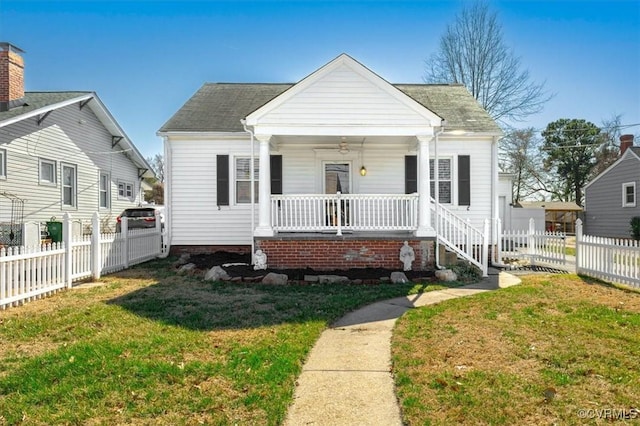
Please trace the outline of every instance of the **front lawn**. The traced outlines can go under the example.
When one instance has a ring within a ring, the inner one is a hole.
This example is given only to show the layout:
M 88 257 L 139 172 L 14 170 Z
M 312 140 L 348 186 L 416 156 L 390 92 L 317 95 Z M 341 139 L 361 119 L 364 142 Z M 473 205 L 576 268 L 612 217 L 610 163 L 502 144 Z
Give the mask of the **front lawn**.
M 375 301 L 438 288 L 411 284 L 397 285 L 309 285 L 273 286 L 206 282 L 198 278 L 179 276 L 170 271 L 170 260 L 152 262 L 103 278 L 100 285 L 76 289 L 0 312 L 0 424 L 46 425 L 53 424 L 279 424 L 285 416 L 293 394 L 296 378 L 309 351 L 327 325 L 352 310 Z
M 392 344 L 394 371 L 405 422 L 412 425 L 443 425 L 456 424 L 479 425 L 550 424 L 603 424 L 626 417 L 640 419 L 640 341 L 640 293 L 622 290 L 574 275 L 525 276 L 521 285 L 468 298 L 450 300 L 437 305 L 410 311 L 397 322 Z

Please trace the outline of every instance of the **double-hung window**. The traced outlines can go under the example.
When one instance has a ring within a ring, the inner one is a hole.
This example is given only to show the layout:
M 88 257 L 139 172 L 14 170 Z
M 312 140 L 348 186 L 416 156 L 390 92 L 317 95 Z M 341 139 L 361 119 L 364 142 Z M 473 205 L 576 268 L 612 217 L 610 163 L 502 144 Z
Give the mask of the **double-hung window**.
M 622 183 L 622 207 L 636 207 L 636 183 L 634 182 Z
M 452 177 L 451 158 L 438 158 L 438 176 L 439 198 L 440 203 L 452 203 Z M 434 167 L 435 163 L 435 159 L 430 159 L 430 187 L 431 197 L 435 199 L 435 172 Z
M 99 186 L 98 190 L 99 194 L 99 208 L 108 209 L 110 206 L 110 177 L 109 173 L 103 172 L 99 172 Z
M 251 202 L 251 178 L 250 167 L 251 161 L 250 157 L 235 157 L 235 164 L 236 204 L 245 204 Z M 254 157 L 254 202 L 258 202 L 258 187 L 259 165 L 259 159 Z
M 56 161 L 40 158 L 39 161 L 39 183 L 47 185 L 54 185 L 57 183 L 56 174 Z
M 62 205 L 66 207 L 77 207 L 77 168 L 75 165 L 67 164 L 62 164 Z
M 5 179 L 6 177 L 6 150 L 2 149 L 0 149 L 0 179 Z
M 134 194 L 133 184 L 128 182 L 124 182 L 120 181 L 119 183 L 118 181 L 118 199 L 133 201 L 134 197 L 133 192 Z

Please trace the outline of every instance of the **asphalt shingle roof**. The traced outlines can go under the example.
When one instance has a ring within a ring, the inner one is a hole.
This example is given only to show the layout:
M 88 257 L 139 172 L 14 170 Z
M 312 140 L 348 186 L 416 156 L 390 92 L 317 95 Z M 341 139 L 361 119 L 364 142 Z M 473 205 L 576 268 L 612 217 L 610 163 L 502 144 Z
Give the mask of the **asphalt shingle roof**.
M 25 99 L 25 105 L 18 107 L 11 108 L 10 110 L 0 112 L 0 122 L 12 118 L 28 113 L 32 111 L 59 103 L 92 93 L 93 92 L 81 91 L 74 91 L 72 92 L 25 92 L 24 101 Z
M 158 130 L 163 132 L 242 132 L 243 128 L 240 120 L 293 86 L 293 84 L 206 83 Z M 477 102 L 463 85 L 421 84 L 398 84 L 394 86 L 445 120 L 448 129 L 463 130 L 473 132 L 500 132 L 501 130 L 489 115 Z

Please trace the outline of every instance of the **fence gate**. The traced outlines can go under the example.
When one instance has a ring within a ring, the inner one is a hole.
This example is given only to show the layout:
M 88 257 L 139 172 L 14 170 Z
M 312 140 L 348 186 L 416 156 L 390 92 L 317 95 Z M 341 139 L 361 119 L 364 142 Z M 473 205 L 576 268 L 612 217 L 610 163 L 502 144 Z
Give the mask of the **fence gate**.
M 498 263 L 505 264 L 523 260 L 532 265 L 540 264 L 544 265 L 548 264 L 565 269 L 569 269 L 567 264 L 566 245 L 567 238 L 565 233 L 555 232 L 536 231 L 534 218 L 529 220 L 529 230 L 502 231 L 500 218 L 496 220 L 496 233 L 497 237 L 496 252 L 496 259 Z

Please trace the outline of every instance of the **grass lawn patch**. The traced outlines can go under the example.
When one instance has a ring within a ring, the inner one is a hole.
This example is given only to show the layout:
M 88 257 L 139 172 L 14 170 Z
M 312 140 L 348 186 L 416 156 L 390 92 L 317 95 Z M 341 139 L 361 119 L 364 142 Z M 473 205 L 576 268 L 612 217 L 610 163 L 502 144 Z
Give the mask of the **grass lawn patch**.
M 392 344 L 392 355 L 397 388 L 405 422 L 414 425 L 443 425 L 456 424 L 483 425 L 604 423 L 625 416 L 640 417 L 640 381 L 640 293 L 607 286 L 595 280 L 565 274 L 522 277 L 521 285 L 468 298 L 456 299 L 410 311 L 397 322 Z
M 295 381 L 310 350 L 322 331 L 331 323 L 348 312 L 375 301 L 443 287 L 409 284 L 351 285 L 298 285 L 276 286 L 207 282 L 195 277 L 179 276 L 170 271 L 171 259 L 150 262 L 101 279 L 101 284 L 78 288 L 0 312 L 0 424 L 168 424 L 280 424 L 284 418 L 294 391 Z

